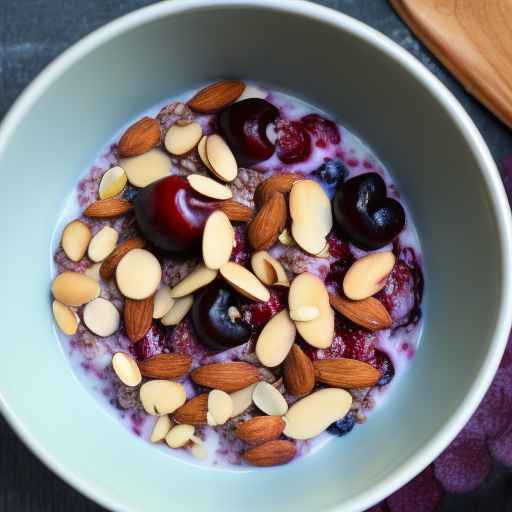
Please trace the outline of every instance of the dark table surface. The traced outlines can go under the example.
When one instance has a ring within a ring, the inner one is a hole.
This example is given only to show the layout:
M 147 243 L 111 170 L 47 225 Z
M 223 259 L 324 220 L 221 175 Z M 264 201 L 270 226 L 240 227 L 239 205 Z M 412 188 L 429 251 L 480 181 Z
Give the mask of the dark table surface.
M 151 0 L 0 0 L 0 120 L 22 90 L 50 61 L 83 36 L 111 20 L 135 9 L 155 2 Z M 83 512 L 104 510 L 78 493 L 51 473 L 18 439 L 6 422 L 0 416 L 0 511 L 33 512 Z M 386 0 L 325 0 L 318 3 L 334 8 L 363 21 L 387 35 L 410 52 L 442 80 L 457 97 L 480 129 L 498 163 L 512 151 L 512 133 L 468 94 L 461 87 L 423 46 L 394 13 Z M 512 487 L 511 473 L 498 466 L 490 475 L 478 491 L 465 495 L 445 495 L 440 511 L 472 511 L 502 512 L 512 506 L 507 489 Z M 435 510 L 421 507 L 417 510 Z

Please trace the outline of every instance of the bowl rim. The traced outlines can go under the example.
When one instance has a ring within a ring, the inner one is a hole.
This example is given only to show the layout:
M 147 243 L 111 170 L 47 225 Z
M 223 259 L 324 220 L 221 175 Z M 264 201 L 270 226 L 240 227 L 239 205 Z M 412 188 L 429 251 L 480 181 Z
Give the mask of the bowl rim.
M 489 349 L 474 382 L 448 422 L 422 447 L 373 488 L 329 509 L 332 512 L 364 510 L 383 500 L 421 472 L 441 453 L 463 428 L 479 404 L 493 379 L 506 346 L 512 321 L 509 312 L 512 308 L 512 220 L 509 203 L 496 165 L 486 144 L 474 123 L 458 101 L 442 82 L 414 57 L 387 36 L 370 27 L 364 23 L 338 11 L 302 0 L 282 0 L 277 4 L 272 0 L 218 0 L 213 4 L 208 0 L 169 0 L 135 10 L 100 27 L 74 44 L 44 68 L 15 101 L 0 125 L 0 159 L 6 150 L 9 139 L 25 115 L 53 82 L 57 80 L 70 66 L 94 49 L 123 33 L 157 19 L 184 12 L 211 8 L 222 9 L 251 7 L 278 13 L 289 13 L 329 24 L 370 44 L 389 57 L 398 65 L 403 67 L 421 83 L 449 114 L 466 141 L 477 161 L 489 195 L 496 222 L 501 252 L 503 281 L 499 313 Z M 12 428 L 37 457 L 62 479 L 91 499 L 112 510 L 127 512 L 136 512 L 129 503 L 122 503 L 100 485 L 86 480 L 68 468 L 66 463 L 55 458 L 39 441 L 36 433 L 18 419 L 14 404 L 8 404 L 0 389 L 0 410 Z

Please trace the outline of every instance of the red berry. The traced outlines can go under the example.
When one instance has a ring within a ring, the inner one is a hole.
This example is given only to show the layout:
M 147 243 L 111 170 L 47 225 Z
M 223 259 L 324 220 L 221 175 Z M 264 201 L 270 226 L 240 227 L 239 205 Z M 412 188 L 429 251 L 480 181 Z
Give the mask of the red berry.
M 131 347 L 138 360 L 144 360 L 146 359 L 162 353 L 166 345 L 166 332 L 165 328 L 154 323 L 152 326 L 143 338 Z
M 288 288 L 275 287 L 270 289 L 270 298 L 266 303 L 257 302 L 253 302 L 246 304 L 241 307 L 244 319 L 251 325 L 254 327 L 262 327 L 277 313 L 283 309 L 286 305 Z
M 277 135 L 277 154 L 281 161 L 289 164 L 303 161 L 309 157 L 311 150 L 311 140 L 310 136 L 300 121 L 290 121 L 282 119 L 278 119 L 276 123 Z
M 324 118 L 317 114 L 310 114 L 303 117 L 301 120 L 305 128 L 312 136 L 315 142 L 316 146 L 323 148 L 330 144 L 334 145 L 339 144 L 341 139 L 338 127 L 333 121 Z

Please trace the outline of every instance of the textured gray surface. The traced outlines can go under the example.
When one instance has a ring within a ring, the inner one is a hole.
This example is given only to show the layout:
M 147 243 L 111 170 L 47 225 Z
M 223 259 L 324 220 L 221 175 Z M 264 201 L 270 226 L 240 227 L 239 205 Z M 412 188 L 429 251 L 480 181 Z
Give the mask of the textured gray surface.
M 156 2 L 144 0 L 0 0 L 0 119 L 4 116 L 8 109 L 27 84 L 55 57 L 83 36 L 114 18 L 138 8 Z M 80 495 L 48 471 L 23 445 L 0 417 L 0 512 L 9 511 L 31 512 L 98 511 L 102 509 Z M 498 121 L 465 92 L 423 47 L 392 11 L 386 0 L 333 0 L 319 2 L 353 16 L 367 23 L 390 37 L 409 51 L 440 78 L 456 95 L 479 127 L 498 162 L 506 155 L 512 153 L 512 134 Z M 485 486 L 478 493 L 456 497 L 447 497 L 443 507 L 443 511 L 471 510 L 504 511 L 509 501 L 501 490 L 511 485 L 510 474 L 499 468 L 489 476 Z

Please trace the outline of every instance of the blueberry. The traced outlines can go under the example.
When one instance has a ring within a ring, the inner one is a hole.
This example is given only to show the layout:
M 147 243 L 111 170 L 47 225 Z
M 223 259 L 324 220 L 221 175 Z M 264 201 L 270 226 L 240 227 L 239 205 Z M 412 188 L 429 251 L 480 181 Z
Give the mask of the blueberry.
M 330 425 L 327 430 L 330 433 L 337 436 L 342 436 L 348 434 L 353 428 L 356 422 L 354 413 L 349 412 L 346 416 Z
M 329 159 L 311 174 L 317 177 L 330 199 L 333 198 L 337 186 L 343 182 L 349 172 L 347 170 L 342 161 Z
M 138 189 L 128 184 L 125 189 L 123 193 L 123 199 L 133 202 L 137 196 L 139 191 Z
M 383 386 L 389 384 L 393 378 L 395 374 L 394 366 L 389 357 L 384 353 L 378 350 L 377 349 L 375 354 L 377 362 L 377 366 L 381 373 L 381 379 L 377 382 L 377 386 Z

